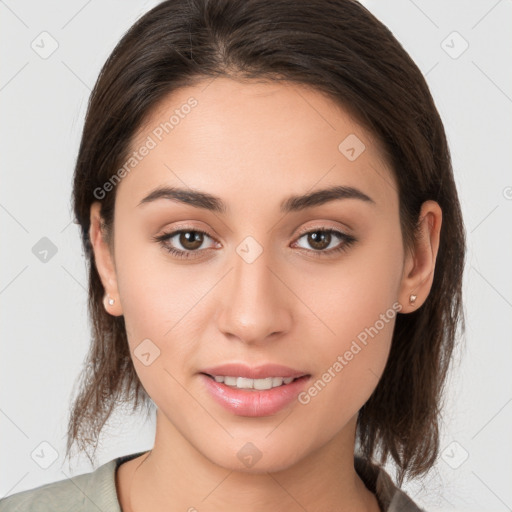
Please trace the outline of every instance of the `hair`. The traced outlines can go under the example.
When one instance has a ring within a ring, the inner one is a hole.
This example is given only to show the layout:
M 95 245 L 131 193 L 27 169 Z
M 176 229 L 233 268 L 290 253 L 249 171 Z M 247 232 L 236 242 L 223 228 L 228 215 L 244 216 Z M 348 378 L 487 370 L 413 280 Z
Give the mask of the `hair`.
M 378 385 L 358 414 L 356 437 L 362 455 L 370 462 L 379 454 L 381 465 L 391 456 L 397 466 L 399 487 L 405 478 L 418 477 L 432 468 L 439 454 L 439 424 L 443 392 L 459 325 L 465 330 L 462 302 L 462 280 L 466 246 L 463 222 L 444 127 L 421 71 L 389 30 L 363 6 L 354 0 L 243 0 L 167 0 L 148 11 L 127 31 L 104 64 L 90 97 L 74 174 L 73 205 L 76 222 L 80 224 L 89 277 L 88 306 L 92 324 L 92 340 L 69 418 L 66 455 L 75 443 L 81 451 L 96 450 L 100 432 L 117 404 L 132 403 L 133 409 L 151 402 L 136 374 L 130 355 L 123 316 L 113 317 L 103 307 L 104 290 L 96 267 L 89 237 L 91 203 L 98 200 L 93 191 L 104 185 L 129 157 L 132 141 L 157 105 L 173 91 L 222 76 L 245 82 L 252 80 L 285 81 L 302 85 L 323 93 L 346 110 L 379 141 L 398 185 L 400 223 L 405 248 L 412 248 L 418 234 L 420 207 L 425 200 L 435 200 L 444 212 L 432 288 L 423 305 L 411 313 L 397 315 L 388 361 Z M 115 189 L 101 199 L 101 217 L 106 239 L 112 248 Z

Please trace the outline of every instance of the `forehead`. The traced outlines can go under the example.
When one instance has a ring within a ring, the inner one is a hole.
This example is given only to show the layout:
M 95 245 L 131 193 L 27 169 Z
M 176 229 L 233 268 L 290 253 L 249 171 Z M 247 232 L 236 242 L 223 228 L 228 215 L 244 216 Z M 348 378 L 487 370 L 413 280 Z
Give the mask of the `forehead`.
M 193 86 L 178 89 L 167 96 L 153 109 L 131 143 L 131 154 L 138 154 L 116 191 L 134 206 L 154 188 L 163 184 L 207 191 L 221 197 L 236 190 L 233 200 L 252 201 L 254 206 L 264 198 L 279 201 L 282 197 L 339 184 L 361 188 L 379 204 L 397 200 L 397 187 L 392 173 L 384 159 L 380 142 L 359 124 L 343 107 L 320 92 L 304 86 L 287 82 L 241 82 L 226 78 L 201 81 Z

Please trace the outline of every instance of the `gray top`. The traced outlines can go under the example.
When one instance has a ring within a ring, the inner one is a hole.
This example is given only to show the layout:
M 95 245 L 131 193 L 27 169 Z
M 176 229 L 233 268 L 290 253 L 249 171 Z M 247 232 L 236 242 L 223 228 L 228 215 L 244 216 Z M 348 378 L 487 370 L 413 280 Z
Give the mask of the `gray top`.
M 122 512 L 117 496 L 115 480 L 116 471 L 120 464 L 147 452 L 139 452 L 114 459 L 100 466 L 94 471 L 17 493 L 0 500 L 0 512 Z M 424 512 L 404 492 L 397 488 L 387 473 L 380 467 L 369 463 L 359 456 L 355 456 L 355 469 L 369 490 L 375 494 L 383 512 Z

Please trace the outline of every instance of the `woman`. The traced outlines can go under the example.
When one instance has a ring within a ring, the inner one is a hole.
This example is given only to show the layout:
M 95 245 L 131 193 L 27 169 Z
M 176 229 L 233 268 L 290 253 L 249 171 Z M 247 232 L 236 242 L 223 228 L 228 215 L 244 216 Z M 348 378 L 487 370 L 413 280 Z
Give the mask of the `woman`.
M 439 450 L 438 417 L 440 400 L 459 321 L 463 323 L 461 289 L 465 250 L 464 229 L 443 126 L 422 74 L 387 28 L 357 2 L 349 0 L 296 2 L 289 0 L 173 0 L 160 3 L 131 28 L 109 57 L 92 92 L 75 171 L 73 199 L 89 264 L 89 300 L 94 336 L 70 420 L 67 456 L 75 444 L 85 453 L 95 449 L 101 428 L 119 402 L 156 406 L 156 434 L 153 450 L 114 459 L 87 474 L 13 495 L 0 502 L 0 510 L 206 511 L 253 510 L 413 511 L 421 509 L 399 488 L 405 479 L 423 476 L 435 463 Z M 398 469 L 397 485 L 381 466 L 391 457 Z

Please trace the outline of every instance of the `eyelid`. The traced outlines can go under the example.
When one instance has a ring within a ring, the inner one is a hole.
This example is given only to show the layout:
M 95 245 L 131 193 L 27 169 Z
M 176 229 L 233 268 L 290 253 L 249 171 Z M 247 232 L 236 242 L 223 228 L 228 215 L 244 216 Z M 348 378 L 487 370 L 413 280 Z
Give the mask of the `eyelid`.
M 195 231 L 204 233 L 217 242 L 219 242 L 218 237 L 215 236 L 206 228 L 194 226 L 186 222 L 182 222 L 172 226 L 169 230 L 165 229 L 160 230 L 162 235 L 177 234 L 176 232 L 183 231 Z M 338 231 L 347 236 L 351 236 L 350 229 L 345 229 L 335 225 L 329 225 L 327 221 L 320 221 L 315 224 L 303 227 L 299 230 L 295 236 L 295 239 L 314 230 L 333 230 Z M 161 235 L 157 235 L 155 239 Z
M 158 231 L 163 235 L 170 234 L 176 235 L 176 232 L 185 231 L 192 231 L 201 232 L 207 235 L 214 240 L 218 241 L 218 237 L 211 232 L 208 228 L 201 226 L 196 226 L 186 222 L 181 222 L 168 228 L 166 226 Z
M 300 229 L 295 237 L 298 237 L 316 230 L 332 230 L 337 231 L 347 236 L 351 236 L 351 232 L 352 230 L 347 227 L 345 228 L 338 225 L 330 225 L 328 221 L 320 221 L 316 223 L 318 224 L 309 225 Z

